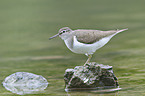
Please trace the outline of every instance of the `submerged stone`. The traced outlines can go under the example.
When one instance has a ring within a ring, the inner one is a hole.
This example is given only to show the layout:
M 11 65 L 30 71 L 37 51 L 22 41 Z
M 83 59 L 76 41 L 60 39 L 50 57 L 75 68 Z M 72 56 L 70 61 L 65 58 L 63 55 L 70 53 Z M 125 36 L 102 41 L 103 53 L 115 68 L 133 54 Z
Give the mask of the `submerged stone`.
M 96 62 L 92 62 L 88 64 L 87 64 L 84 66 L 77 66 L 73 69 L 68 69 L 65 71 L 64 78 L 66 89 L 72 89 L 70 90 L 77 89 L 94 89 L 111 88 L 115 88 L 119 86 L 117 81 L 117 77 L 114 75 L 113 71 L 112 66 L 100 64 L 94 63 Z
M 5 80 L 3 82 L 3 86 L 8 90 L 14 93 L 21 95 L 27 94 L 31 94 L 39 91 L 42 91 L 47 88 L 48 83 L 47 81 L 43 76 L 34 74 L 33 73 L 23 72 L 17 72 L 5 78 Z

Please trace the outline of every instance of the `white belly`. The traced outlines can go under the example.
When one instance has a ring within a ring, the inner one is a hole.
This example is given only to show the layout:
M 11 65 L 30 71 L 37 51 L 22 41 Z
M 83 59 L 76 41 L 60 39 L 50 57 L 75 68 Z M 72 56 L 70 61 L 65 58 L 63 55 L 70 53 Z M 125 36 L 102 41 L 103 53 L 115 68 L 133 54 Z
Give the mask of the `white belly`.
M 74 40 L 73 45 L 71 49 L 68 45 L 70 44 L 68 44 L 69 42 L 68 43 L 66 39 L 65 42 L 66 45 L 72 52 L 80 54 L 88 54 L 86 55 L 91 54 L 92 54 L 98 49 L 104 46 L 113 36 L 109 36 L 101 39 L 99 41 L 92 44 L 87 44 L 81 43 L 78 41 L 77 40 L 76 36 L 74 36 L 73 40 L 74 38 L 73 42 Z

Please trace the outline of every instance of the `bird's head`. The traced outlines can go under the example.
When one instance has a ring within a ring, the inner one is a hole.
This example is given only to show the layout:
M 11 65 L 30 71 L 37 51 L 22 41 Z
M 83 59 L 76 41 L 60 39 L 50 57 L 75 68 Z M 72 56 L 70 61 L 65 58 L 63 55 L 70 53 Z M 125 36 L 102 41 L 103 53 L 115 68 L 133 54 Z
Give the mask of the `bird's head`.
M 73 31 L 68 27 L 64 27 L 60 29 L 58 33 L 58 34 L 55 35 L 49 38 L 49 40 L 54 38 L 58 36 L 62 38 L 63 40 L 69 37 L 71 32 Z

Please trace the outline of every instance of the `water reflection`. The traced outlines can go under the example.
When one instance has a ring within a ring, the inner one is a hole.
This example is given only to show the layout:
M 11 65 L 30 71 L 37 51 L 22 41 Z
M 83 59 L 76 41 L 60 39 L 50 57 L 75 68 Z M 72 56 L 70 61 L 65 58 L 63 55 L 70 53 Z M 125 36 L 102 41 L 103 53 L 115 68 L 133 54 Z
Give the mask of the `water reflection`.
M 112 96 L 118 96 L 118 91 L 122 89 L 123 88 L 119 88 L 118 86 L 118 88 L 104 89 L 100 90 L 102 89 L 97 90 L 99 89 L 93 90 L 95 89 L 91 90 L 69 90 L 65 89 L 66 93 L 67 91 L 67 96 L 72 96 L 77 95 L 75 96 L 80 95 L 91 96 L 89 95 L 93 96 L 97 96 L 95 95 L 100 96 L 109 96 L 107 95 Z
M 119 86 L 116 88 L 105 88 L 107 89 L 102 88 L 98 89 L 100 88 L 66 88 L 65 91 L 68 92 L 72 92 L 85 91 L 90 92 L 103 93 L 113 92 L 121 90 L 123 88 L 119 88 Z
M 119 95 L 119 91 L 114 91 L 116 92 L 103 93 L 89 92 L 67 92 L 67 94 L 65 95 L 70 96 L 118 96 Z
M 37 75 L 32 73 L 24 72 L 18 72 L 16 73 L 15 73 L 5 78 L 4 82 L 3 80 L 3 85 L 5 88 L 13 93 L 15 93 L 21 95 L 28 94 L 32 94 L 36 93 L 41 92 L 45 89 L 47 88 L 48 84 L 47 80 L 43 77 L 41 75 Z

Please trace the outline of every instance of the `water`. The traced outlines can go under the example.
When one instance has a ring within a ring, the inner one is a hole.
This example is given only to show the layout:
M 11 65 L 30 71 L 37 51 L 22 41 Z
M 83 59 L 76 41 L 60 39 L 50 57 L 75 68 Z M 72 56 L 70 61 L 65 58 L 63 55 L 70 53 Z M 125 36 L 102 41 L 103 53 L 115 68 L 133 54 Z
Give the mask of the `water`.
M 113 65 L 115 66 L 113 67 L 115 75 L 117 75 L 119 83 L 121 90 L 117 91 L 108 92 L 100 91 L 102 92 L 94 91 L 89 92 L 87 91 L 83 92 L 77 91 L 79 92 L 66 92 L 65 90 L 65 86 L 63 78 L 64 70 L 68 68 L 73 68 L 71 67 L 78 65 L 73 62 L 81 62 L 79 60 L 79 59 L 77 60 L 78 57 L 73 57 L 70 59 L 59 59 L 49 60 L 54 63 L 51 66 L 51 62 L 50 64 L 48 64 L 48 60 L 37 60 L 24 62 L 28 64 L 31 63 L 31 67 L 32 65 L 34 68 L 31 68 L 29 65 L 30 69 L 29 67 L 27 70 L 31 70 L 35 71 L 35 68 L 36 67 L 39 66 L 40 62 L 42 65 L 40 66 L 43 66 L 42 69 L 40 68 L 39 70 L 44 70 L 44 72 L 40 71 L 36 73 L 43 74 L 43 75 L 47 80 L 50 84 L 49 85 L 44 91 L 40 92 L 33 93 L 30 95 L 27 96 L 32 96 L 36 94 L 39 96 L 47 95 L 54 96 L 60 95 L 65 96 L 137 96 L 135 95 L 143 96 L 144 94 L 145 87 L 144 86 L 144 70 L 142 70 L 138 68 L 131 68 L 129 69 L 123 65 L 118 67 L 117 65 Z M 2 86 L 0 86 L 1 90 L 1 94 L 2 96 L 6 96 L 8 95 L 10 96 L 14 94 L 9 91 L 5 90 L 6 89 Z M 21 69 L 25 67 L 25 66 L 25 65 L 21 63 L 24 66 L 17 71 L 23 70 L 25 69 Z M 13 62 L 15 62 L 16 65 L 19 65 L 20 63 L 19 64 L 14 61 L 10 61 Z M 70 60 L 75 59 L 78 61 L 72 61 Z M 46 74 L 45 70 L 49 70 Z M 73 66 L 72 62 L 73 63 L 75 64 Z M 65 60 L 65 62 L 62 61 Z M 69 65 L 67 63 L 68 61 Z M 11 74 L 11 69 L 10 72 Z M 64 66 L 65 64 L 65 68 Z M 14 95 L 16 96 L 16 94 Z M 84 58 L 85 60 L 85 57 Z M 4 76 L 4 73 L 3 74 Z
M 118 88 L 105 88 L 107 89 L 99 88 L 68 88 L 70 89 L 66 88 L 65 91 L 68 92 L 78 92 L 76 91 L 81 92 L 82 91 L 83 92 L 87 91 L 85 92 L 91 92 L 102 93 L 106 93 L 118 91 L 122 89 L 123 88 L 116 87 Z
M 1 11 L 0 20 L 0 82 L 2 83 L 7 76 L 13 73 L 18 72 L 28 72 L 42 75 L 50 83 L 46 89 L 42 93 L 27 95 L 26 96 L 67 96 L 145 96 L 145 48 L 144 44 L 145 38 L 145 18 L 144 20 L 145 15 L 144 8 L 145 0 L 83 0 L 17 0 L 3 0 L 0 4 L 0 13 Z M 83 55 L 75 54 L 70 51 L 66 47 L 63 42 L 59 38 L 49 41 L 48 42 L 48 38 L 57 33 L 59 29 L 66 26 L 72 29 L 88 29 L 107 30 L 128 28 L 128 30 L 117 35 L 106 45 L 102 48 L 96 51 L 92 58 L 91 62 L 99 62 L 97 63 L 113 66 L 114 73 L 118 79 L 119 85 L 122 89 L 118 91 L 106 93 L 102 92 L 101 93 L 95 92 L 65 92 L 65 86 L 63 78 L 64 73 L 67 68 L 73 68 L 76 66 L 83 65 L 87 58 Z M 1 83 L 0 86 L 0 96 L 20 96 L 5 89 Z

